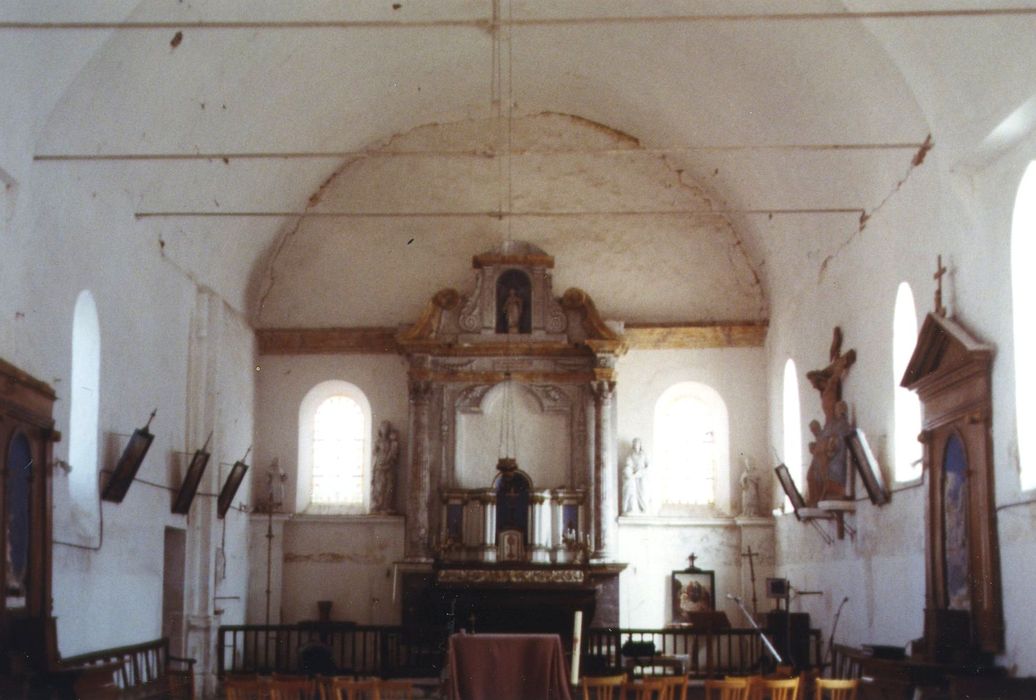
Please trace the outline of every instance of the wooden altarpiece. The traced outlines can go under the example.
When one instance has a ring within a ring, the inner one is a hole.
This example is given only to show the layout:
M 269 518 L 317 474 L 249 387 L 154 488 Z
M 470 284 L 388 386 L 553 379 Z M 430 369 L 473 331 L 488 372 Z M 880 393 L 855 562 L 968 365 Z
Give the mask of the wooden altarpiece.
M 59 439 L 52 416 L 55 394 L 50 387 L 0 359 L 0 447 L 3 451 L 3 477 L 0 481 L 0 548 L 6 555 L 0 558 L 0 578 L 4 583 L 3 605 L 0 609 L 0 647 L 4 652 L 0 660 L 0 695 L 7 681 L 46 672 L 56 659 L 56 628 L 51 613 L 51 501 L 50 466 L 52 459 L 52 443 Z
M 626 565 L 613 561 L 617 542 L 616 361 L 627 349 L 620 328 L 603 321 L 588 293 L 570 287 L 560 298 L 553 295 L 553 257 L 530 243 L 509 241 L 472 258 L 473 284 L 464 292 L 447 287 L 433 296 L 419 320 L 398 332 L 395 341 L 409 362 L 408 493 L 402 588 L 403 627 L 419 632 L 453 626 L 486 632 L 556 633 L 568 641 L 577 610 L 589 626 L 618 625 L 618 574 Z M 489 414 L 493 405 L 513 405 L 516 398 L 536 417 L 523 425 L 505 411 L 498 430 L 487 430 L 477 417 Z M 505 436 L 524 430 L 507 454 Z
M 927 481 L 925 629 L 920 651 L 928 661 L 954 663 L 979 662 L 1003 650 L 1004 634 L 996 513 L 994 505 L 994 472 L 991 431 L 991 365 L 994 352 L 992 346 L 979 342 L 957 322 L 938 313 L 927 314 L 913 354 L 900 384 L 918 393 L 923 409 L 923 458 Z

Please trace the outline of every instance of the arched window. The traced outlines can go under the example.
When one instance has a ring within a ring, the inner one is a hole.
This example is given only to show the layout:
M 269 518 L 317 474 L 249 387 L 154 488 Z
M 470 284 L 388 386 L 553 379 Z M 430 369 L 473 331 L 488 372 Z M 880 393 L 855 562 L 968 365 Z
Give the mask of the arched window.
M 332 380 L 316 385 L 301 402 L 299 417 L 299 481 L 296 502 L 298 510 L 315 512 L 364 513 L 368 511 L 369 503 L 371 417 L 369 403 L 362 391 L 354 385 L 344 381 Z
M 706 505 L 715 503 L 717 474 L 729 472 L 728 419 L 727 407 L 718 392 L 706 385 L 694 382 L 683 382 L 672 386 L 661 395 L 656 403 L 654 420 L 656 459 L 661 479 L 659 495 L 662 507 Z
M 921 476 L 922 466 L 922 446 L 918 439 L 921 428 L 921 408 L 919 398 L 916 393 L 901 386 L 900 383 L 917 342 L 917 330 L 916 307 L 909 283 L 903 282 L 898 286 L 893 317 L 893 344 L 894 430 L 894 470 L 895 480 L 901 482 L 915 480 Z
M 99 404 L 100 358 L 101 345 L 98 314 L 92 294 L 87 290 L 83 290 L 78 296 L 74 309 L 72 335 L 69 435 L 70 491 L 75 507 L 89 512 L 96 508 L 98 482 Z
M 1036 263 L 1036 160 L 1027 167 L 1016 196 L 1012 224 L 1011 257 L 1015 371 L 1016 426 L 1021 484 L 1023 490 L 1036 488 L 1036 457 L 1032 426 L 1036 424 L 1036 371 L 1031 360 L 1036 349 L 1036 335 L 1031 316 L 1031 301 L 1036 295 L 1036 278 L 1033 274 L 1033 268 Z
M 803 490 L 803 475 L 800 398 L 796 366 L 793 360 L 789 358 L 785 364 L 782 393 L 783 458 L 786 465 L 799 490 Z M 790 510 L 790 502 L 786 497 L 785 502 L 785 509 Z

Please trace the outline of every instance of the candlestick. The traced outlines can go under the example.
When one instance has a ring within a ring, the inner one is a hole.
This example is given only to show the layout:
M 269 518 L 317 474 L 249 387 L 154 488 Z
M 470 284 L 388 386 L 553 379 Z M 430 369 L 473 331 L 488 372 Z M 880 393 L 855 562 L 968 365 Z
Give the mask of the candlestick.
M 582 611 L 577 609 L 574 614 L 573 644 L 571 668 L 571 677 L 570 681 L 572 686 L 578 685 L 579 679 L 579 674 L 581 643 Z

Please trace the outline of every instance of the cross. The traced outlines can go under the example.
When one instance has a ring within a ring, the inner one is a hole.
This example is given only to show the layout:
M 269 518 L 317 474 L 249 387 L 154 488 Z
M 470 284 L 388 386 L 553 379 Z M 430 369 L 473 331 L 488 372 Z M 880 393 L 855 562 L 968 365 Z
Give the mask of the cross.
M 689 559 L 690 567 L 691 569 L 695 569 L 695 562 L 698 557 L 693 553 L 691 553 L 688 558 Z
M 933 279 L 937 281 L 937 288 L 935 294 L 935 313 L 944 317 L 946 316 L 946 309 L 942 303 L 942 278 L 948 270 L 942 265 L 941 254 L 937 258 L 937 271 L 933 274 Z
M 757 614 L 757 602 L 755 586 L 754 558 L 759 556 L 759 552 L 753 552 L 751 546 L 748 546 L 746 552 L 741 553 L 740 557 L 748 559 L 750 571 L 750 579 L 752 590 L 752 599 L 753 613 Z

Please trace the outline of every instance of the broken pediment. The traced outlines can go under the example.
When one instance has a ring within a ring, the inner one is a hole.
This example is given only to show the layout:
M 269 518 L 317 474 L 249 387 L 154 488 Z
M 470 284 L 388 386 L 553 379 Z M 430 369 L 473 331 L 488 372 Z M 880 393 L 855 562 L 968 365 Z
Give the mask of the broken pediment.
M 577 288 L 568 289 L 560 299 L 554 296 L 552 286 L 553 257 L 537 247 L 525 242 L 508 241 L 473 258 L 473 289 L 465 295 L 451 289 L 441 290 L 430 300 L 418 321 L 401 331 L 396 338 L 400 346 L 411 351 L 429 352 L 436 347 L 462 347 L 495 354 L 534 354 L 580 348 L 600 352 L 620 353 L 625 349 L 621 333 L 602 319 L 589 295 Z
M 957 377 L 966 375 L 976 370 L 987 371 L 991 363 L 994 352 L 993 346 L 980 341 L 955 320 L 935 313 L 928 313 L 922 326 L 916 345 L 900 385 L 924 396 L 945 381 L 952 381 Z

